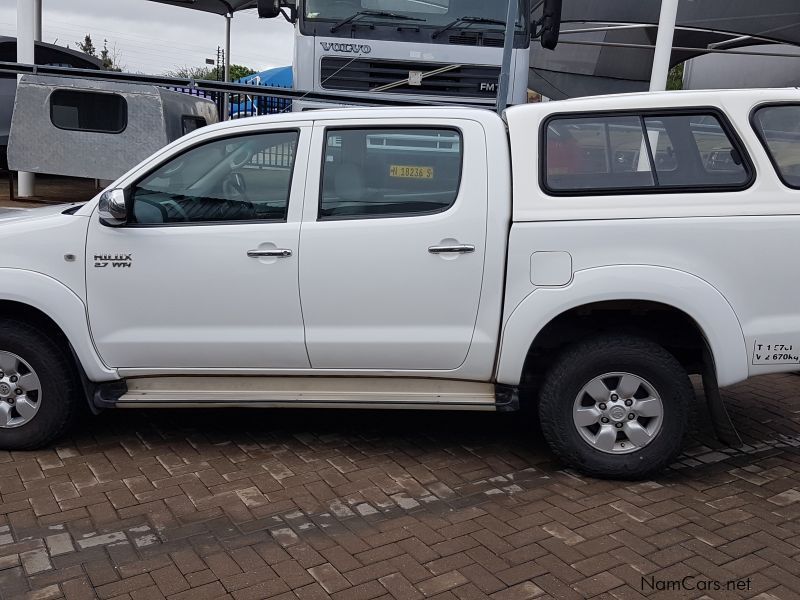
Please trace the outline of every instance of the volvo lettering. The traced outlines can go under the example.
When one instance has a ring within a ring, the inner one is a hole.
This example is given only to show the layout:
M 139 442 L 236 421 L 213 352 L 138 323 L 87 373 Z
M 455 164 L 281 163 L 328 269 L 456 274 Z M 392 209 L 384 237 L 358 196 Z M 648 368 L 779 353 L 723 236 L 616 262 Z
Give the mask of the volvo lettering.
M 347 53 L 364 54 L 370 54 L 372 50 L 371 46 L 364 44 L 342 44 L 326 42 L 319 42 L 325 52 Z

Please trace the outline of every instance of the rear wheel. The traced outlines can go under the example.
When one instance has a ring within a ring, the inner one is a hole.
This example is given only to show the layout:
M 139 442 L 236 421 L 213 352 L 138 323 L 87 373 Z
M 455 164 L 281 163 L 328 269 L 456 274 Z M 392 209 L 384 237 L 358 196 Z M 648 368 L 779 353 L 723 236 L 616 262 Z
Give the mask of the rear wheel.
M 565 352 L 547 374 L 540 395 L 539 413 L 544 435 L 554 452 L 573 468 L 596 477 L 635 479 L 646 477 L 664 468 L 676 458 L 682 447 L 693 393 L 688 374 L 672 355 L 662 347 L 646 339 L 632 336 L 604 336 L 578 344 Z
M 75 379 L 71 362 L 62 349 L 46 334 L 30 324 L 3 318 L 0 322 L 0 449 L 11 450 L 35 449 L 44 446 L 64 433 L 73 420 L 77 406 Z

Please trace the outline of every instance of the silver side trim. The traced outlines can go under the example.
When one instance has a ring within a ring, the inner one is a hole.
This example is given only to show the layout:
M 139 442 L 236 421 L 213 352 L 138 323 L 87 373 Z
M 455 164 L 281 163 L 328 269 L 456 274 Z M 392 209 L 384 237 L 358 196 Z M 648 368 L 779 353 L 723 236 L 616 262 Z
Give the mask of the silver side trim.
M 428 379 L 388 378 L 270 377 L 154 377 L 127 379 L 128 391 L 115 403 L 118 408 L 189 407 L 241 407 L 372 408 L 446 410 L 495 410 L 496 398 L 494 384 Z

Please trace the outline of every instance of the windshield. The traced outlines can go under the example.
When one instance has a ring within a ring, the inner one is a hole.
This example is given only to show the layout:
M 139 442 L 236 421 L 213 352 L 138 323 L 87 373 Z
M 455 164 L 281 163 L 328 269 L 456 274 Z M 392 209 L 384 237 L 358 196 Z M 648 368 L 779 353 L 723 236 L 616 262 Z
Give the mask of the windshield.
M 338 22 L 353 16 L 361 11 L 382 11 L 421 20 L 413 22 L 413 26 L 441 28 L 450 24 L 454 21 L 465 17 L 496 20 L 505 24 L 508 6 L 507 2 L 484 0 L 338 0 L 334 2 L 327 0 L 306 0 L 304 15 L 307 21 L 327 21 Z M 503 25 L 479 23 L 458 23 L 455 27 L 482 30 L 503 30 Z M 520 0 L 520 17 L 517 23 L 518 28 L 522 29 L 526 27 L 525 11 L 526 1 Z M 363 20 L 367 23 L 382 22 L 392 20 L 376 16 L 372 16 Z M 397 26 L 397 20 L 392 23 Z

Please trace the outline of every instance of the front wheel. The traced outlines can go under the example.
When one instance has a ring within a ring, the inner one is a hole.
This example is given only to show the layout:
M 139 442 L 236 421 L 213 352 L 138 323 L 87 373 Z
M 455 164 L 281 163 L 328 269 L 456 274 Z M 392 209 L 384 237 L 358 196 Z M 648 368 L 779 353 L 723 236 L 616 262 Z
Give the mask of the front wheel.
M 23 450 L 43 447 L 64 433 L 71 423 L 77 411 L 76 383 L 69 359 L 63 350 L 44 332 L 30 324 L 10 319 L 0 319 L 0 450 Z
M 604 336 L 578 344 L 565 352 L 547 374 L 541 390 L 539 412 L 543 434 L 556 455 L 575 469 L 595 477 L 626 479 L 639 479 L 660 471 L 676 458 L 683 445 L 693 393 L 687 373 L 674 357 L 662 347 L 646 339 L 632 336 Z

